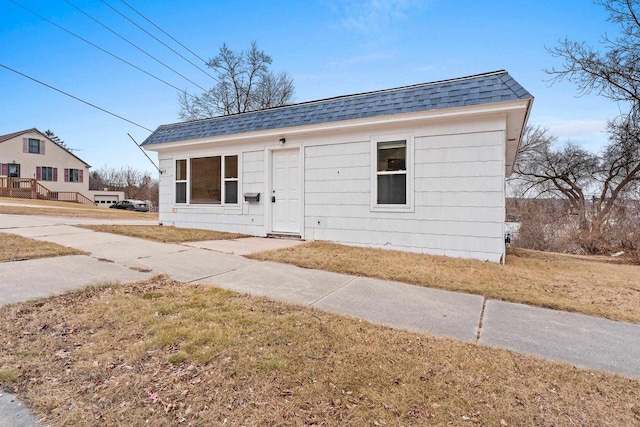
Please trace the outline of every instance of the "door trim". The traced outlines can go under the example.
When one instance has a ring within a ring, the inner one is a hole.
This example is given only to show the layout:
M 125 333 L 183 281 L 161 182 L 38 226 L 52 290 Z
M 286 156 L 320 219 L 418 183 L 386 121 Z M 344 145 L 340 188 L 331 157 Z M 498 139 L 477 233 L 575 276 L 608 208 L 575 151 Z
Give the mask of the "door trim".
M 265 221 L 264 225 L 265 229 L 265 236 L 272 234 L 289 234 L 287 233 L 273 232 L 273 205 L 271 202 L 271 198 L 273 190 L 273 184 L 272 180 L 273 172 L 273 153 L 277 151 L 289 151 L 298 150 L 298 157 L 300 174 L 299 175 L 300 200 L 299 217 L 300 228 L 297 233 L 290 233 L 293 236 L 298 236 L 304 240 L 304 229 L 305 231 L 304 221 L 304 160 L 303 156 L 304 152 L 304 147 L 300 145 L 286 147 L 274 146 L 265 148 L 265 199 L 265 204 L 269 204 L 265 209 Z

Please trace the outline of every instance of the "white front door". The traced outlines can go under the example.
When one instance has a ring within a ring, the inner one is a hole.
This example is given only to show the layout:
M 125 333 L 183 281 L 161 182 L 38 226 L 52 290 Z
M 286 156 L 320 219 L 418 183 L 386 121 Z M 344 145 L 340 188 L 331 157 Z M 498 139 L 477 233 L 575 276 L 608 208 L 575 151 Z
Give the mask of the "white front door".
M 271 196 L 272 214 L 272 231 L 275 233 L 284 233 L 301 234 L 300 220 L 301 212 L 301 198 L 300 149 L 294 149 L 292 150 L 276 150 L 272 151 L 272 192 Z

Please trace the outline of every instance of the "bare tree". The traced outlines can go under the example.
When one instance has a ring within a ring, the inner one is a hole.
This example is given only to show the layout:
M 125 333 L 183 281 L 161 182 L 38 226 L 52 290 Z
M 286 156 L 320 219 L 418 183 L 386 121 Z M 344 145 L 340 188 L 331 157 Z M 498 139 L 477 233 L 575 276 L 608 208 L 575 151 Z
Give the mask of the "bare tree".
M 124 166 L 119 169 L 113 168 L 109 168 L 105 166 L 98 170 L 92 171 L 89 176 L 89 188 L 92 190 L 99 190 L 106 188 L 112 191 L 124 191 L 127 198 L 136 199 L 147 200 L 151 202 L 152 208 L 158 206 L 159 186 L 159 179 L 152 177 L 147 171 L 140 171 L 128 166 Z
M 515 231 L 512 242 L 517 246 L 530 249 L 557 252 L 580 252 L 581 248 L 577 245 L 579 240 L 575 238 L 577 228 L 575 215 L 567 214 L 573 210 L 566 199 L 552 198 L 511 198 L 507 199 L 507 215 L 510 220 L 518 223 L 518 227 Z
M 532 127 L 527 127 L 518 155 L 518 159 L 514 169 L 514 178 L 521 185 L 522 193 L 540 197 L 551 197 L 567 200 L 571 209 L 571 213 L 577 216 L 580 245 L 586 252 L 595 253 L 603 251 L 612 243 L 608 237 L 612 228 L 619 222 L 626 206 L 639 202 L 632 197 L 640 182 L 640 123 L 632 115 L 608 123 L 609 142 L 600 153 L 592 153 L 571 142 L 555 145 L 557 138 L 549 135 L 547 129 Z
M 288 74 L 283 72 L 276 74 L 268 69 L 272 62 L 272 58 L 263 51 L 258 49 L 256 42 L 252 42 L 250 50 L 235 52 L 223 44 L 217 56 L 213 58 L 207 63 L 208 67 L 214 70 L 218 81 L 214 87 L 198 96 L 189 94 L 185 91 L 178 94 L 178 99 L 180 106 L 179 117 L 184 120 L 192 120 L 246 112 L 273 107 L 285 105 L 293 101 L 294 89 L 293 80 Z
M 525 183 L 525 190 L 536 190 L 540 195 L 549 194 L 568 200 L 572 210 L 578 215 L 579 239 L 584 250 L 595 253 L 612 244 L 612 235 L 623 236 L 625 232 L 620 233 L 613 229 L 628 221 L 624 212 L 634 212 L 639 199 L 632 197 L 640 179 L 640 67 L 640 0 L 599 0 L 599 4 L 609 13 L 608 21 L 618 25 L 620 29 L 619 35 L 612 37 L 604 34 L 598 47 L 567 39 L 561 40 L 558 46 L 548 50 L 552 55 L 564 60 L 563 65 L 544 70 L 552 76 L 554 82 L 565 79 L 576 84 L 581 94 L 596 93 L 628 107 L 626 113 L 608 123 L 609 141 L 600 153 L 591 153 L 573 143 L 566 143 L 559 147 L 552 146 L 555 140 L 542 129 L 529 130 L 522 147 L 522 155 L 516 167 L 516 177 Z
M 567 39 L 561 40 L 558 46 L 549 50 L 552 55 L 564 59 L 564 63 L 560 68 L 553 67 L 544 71 L 553 76 L 554 81 L 566 79 L 577 84 L 581 93 L 588 93 L 593 92 L 619 102 L 631 103 L 630 108 L 632 112 L 638 113 L 640 109 L 640 55 L 640 0 L 604 0 L 599 2 L 609 13 L 608 21 L 619 25 L 621 31 L 619 37 L 611 38 L 604 34 L 601 41 L 602 52 L 592 46 L 587 45 L 583 42 L 578 42 Z

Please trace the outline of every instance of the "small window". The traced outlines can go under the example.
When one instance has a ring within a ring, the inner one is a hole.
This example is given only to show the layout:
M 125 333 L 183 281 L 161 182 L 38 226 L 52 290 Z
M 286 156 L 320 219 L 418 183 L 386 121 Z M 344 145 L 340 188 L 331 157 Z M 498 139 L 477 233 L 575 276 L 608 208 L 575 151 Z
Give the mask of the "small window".
M 405 205 L 407 200 L 406 150 L 407 145 L 405 140 L 397 140 L 399 141 L 377 142 L 377 204 L 382 205 L 392 204 L 395 205 Z
M 176 160 L 176 196 L 175 203 L 186 203 L 187 189 L 187 160 Z
M 65 182 L 79 182 L 79 183 L 83 182 L 83 171 L 78 169 L 65 169 L 64 172 L 65 176 L 64 177 Z
M 237 154 L 232 156 L 225 156 L 224 159 L 225 175 L 224 179 L 225 199 L 226 204 L 238 204 L 238 158 Z
M 40 153 L 40 140 L 31 138 L 29 138 L 28 141 L 28 149 L 29 153 L 41 154 Z
M 372 210 L 383 210 L 412 209 L 412 166 L 411 162 L 412 138 L 408 136 L 401 138 L 372 138 L 372 164 L 375 165 L 372 171 Z
M 53 181 L 55 180 L 54 175 L 54 168 L 52 167 L 41 167 L 40 173 L 40 177 L 39 179 L 43 181 Z

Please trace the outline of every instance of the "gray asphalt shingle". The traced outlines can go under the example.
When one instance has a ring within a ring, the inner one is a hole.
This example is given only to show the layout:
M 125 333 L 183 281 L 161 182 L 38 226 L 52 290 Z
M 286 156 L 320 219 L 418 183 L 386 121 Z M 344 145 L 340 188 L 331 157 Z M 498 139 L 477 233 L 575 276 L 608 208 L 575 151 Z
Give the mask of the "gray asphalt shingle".
M 210 137 L 323 123 L 439 109 L 478 105 L 490 103 L 533 98 L 531 94 L 512 78 L 505 70 L 449 80 L 339 97 L 240 114 L 159 126 L 141 145 L 148 145 Z

